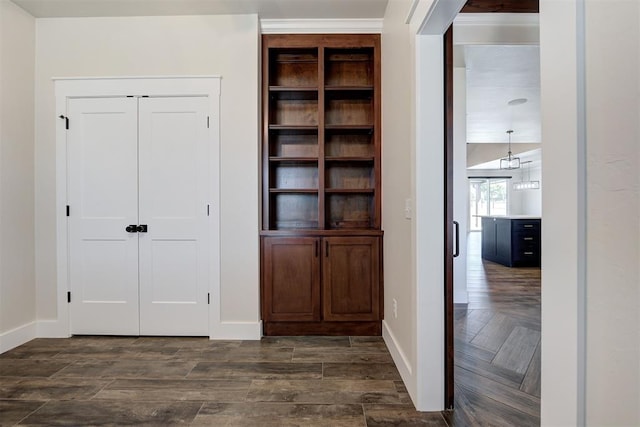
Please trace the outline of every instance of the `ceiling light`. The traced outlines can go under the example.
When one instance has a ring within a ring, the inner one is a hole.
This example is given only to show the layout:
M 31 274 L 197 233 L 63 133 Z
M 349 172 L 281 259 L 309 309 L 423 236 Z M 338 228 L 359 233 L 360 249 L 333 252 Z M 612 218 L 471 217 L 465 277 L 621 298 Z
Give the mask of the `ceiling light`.
M 509 170 L 516 169 L 520 168 L 520 158 L 512 156 L 511 145 L 511 134 L 515 131 L 511 130 L 507 130 L 506 132 L 508 135 L 509 142 L 508 143 L 508 156 L 500 160 L 500 169 Z
M 526 165 L 527 175 L 527 180 L 525 181 L 521 175 L 521 181 L 513 184 L 513 190 L 521 190 L 540 189 L 540 181 L 536 180 L 532 181 L 530 178 L 530 167 L 531 161 L 521 162 Z

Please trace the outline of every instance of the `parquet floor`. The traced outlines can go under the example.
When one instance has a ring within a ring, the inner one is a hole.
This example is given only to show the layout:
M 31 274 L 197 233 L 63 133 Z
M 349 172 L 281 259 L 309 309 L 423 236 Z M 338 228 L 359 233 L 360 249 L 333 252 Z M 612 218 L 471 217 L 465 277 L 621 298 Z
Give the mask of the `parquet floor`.
M 455 315 L 455 411 L 446 415 L 450 424 L 462 426 L 538 426 L 540 422 L 540 268 L 510 268 L 481 259 L 480 248 L 481 233 L 471 233 L 468 246 L 468 282 L 469 306 L 456 306 Z

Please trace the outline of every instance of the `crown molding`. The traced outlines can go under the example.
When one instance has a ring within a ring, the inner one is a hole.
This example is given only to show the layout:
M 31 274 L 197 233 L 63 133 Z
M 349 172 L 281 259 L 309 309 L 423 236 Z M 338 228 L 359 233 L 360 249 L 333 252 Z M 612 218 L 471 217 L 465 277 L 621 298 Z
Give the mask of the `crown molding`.
M 383 19 L 260 19 L 260 25 L 262 34 L 310 34 L 341 33 L 362 34 L 371 33 L 378 34 L 382 32 L 383 24 Z
M 457 15 L 454 21 L 454 25 L 459 26 L 535 26 L 539 26 L 539 14 L 535 13 L 462 13 Z

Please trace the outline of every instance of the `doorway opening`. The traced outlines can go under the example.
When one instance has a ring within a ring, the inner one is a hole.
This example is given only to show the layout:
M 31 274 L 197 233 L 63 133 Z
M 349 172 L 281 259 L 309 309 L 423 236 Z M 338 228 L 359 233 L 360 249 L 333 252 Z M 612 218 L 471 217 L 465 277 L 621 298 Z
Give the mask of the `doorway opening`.
M 505 421 L 519 419 L 521 425 L 538 425 L 540 414 L 540 275 L 539 260 L 537 267 L 513 268 L 483 259 L 482 219 L 487 217 L 508 219 L 540 216 L 540 203 L 535 207 L 527 201 L 534 198 L 514 189 L 513 183 L 524 180 L 521 169 L 506 170 L 500 169 L 500 159 L 507 153 L 506 142 L 499 137 L 506 129 L 519 128 L 522 139 L 517 141 L 514 151 L 528 161 L 528 156 L 540 156 L 539 60 L 513 60 L 521 67 L 517 70 L 508 66 L 510 60 L 507 56 L 483 65 L 482 58 L 497 52 L 501 55 L 526 53 L 537 50 L 537 38 L 523 49 L 508 44 L 508 40 L 480 40 L 477 45 L 460 52 L 461 40 L 470 35 L 471 18 L 464 17 L 461 37 L 449 37 L 456 42 L 451 49 L 452 61 L 445 60 L 445 76 L 450 75 L 451 103 L 446 128 L 451 131 L 454 156 L 466 156 L 462 163 L 455 159 L 447 166 L 452 168 L 454 178 L 447 189 L 447 197 L 454 199 L 453 218 L 461 222 L 461 252 L 464 256 L 456 259 L 452 269 L 454 302 L 447 309 L 450 313 L 452 349 L 448 367 L 447 406 L 456 408 L 460 422 L 469 422 L 470 411 L 465 411 L 465 402 L 486 398 L 478 385 L 485 384 L 497 391 L 490 403 L 494 406 L 485 416 L 499 412 L 505 415 Z M 526 112 L 538 109 L 536 118 L 513 112 L 510 101 L 517 98 L 531 100 Z M 509 227 L 509 245 L 517 238 L 527 238 L 539 258 L 540 239 L 511 232 Z M 537 92 L 521 80 L 528 73 L 527 66 L 535 69 Z M 518 396 L 510 401 L 501 397 L 513 392 Z M 537 132 L 531 132 L 528 121 L 537 123 Z M 481 25 L 485 30 L 491 25 L 485 20 Z M 528 246 L 525 253 L 535 254 Z M 507 34 L 498 28 L 497 33 Z M 515 95 L 524 90 L 525 95 Z M 467 193 L 461 198 L 459 192 Z

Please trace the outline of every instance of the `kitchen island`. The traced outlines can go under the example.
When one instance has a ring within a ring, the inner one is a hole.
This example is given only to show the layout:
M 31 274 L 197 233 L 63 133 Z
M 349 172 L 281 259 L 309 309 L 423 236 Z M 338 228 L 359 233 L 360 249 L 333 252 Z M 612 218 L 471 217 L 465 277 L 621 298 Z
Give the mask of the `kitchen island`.
M 482 216 L 482 258 L 491 261 L 510 267 L 539 267 L 541 260 L 541 220 L 540 216 L 516 215 L 510 216 Z

